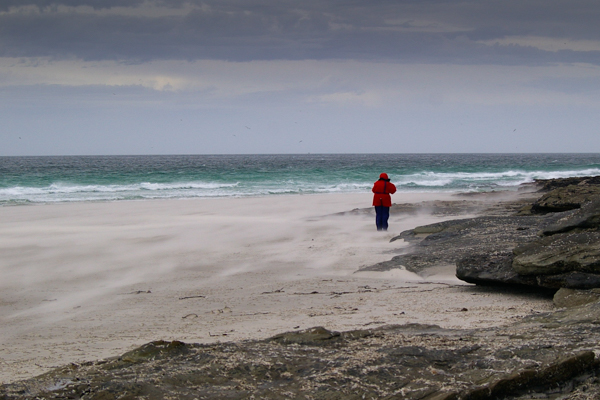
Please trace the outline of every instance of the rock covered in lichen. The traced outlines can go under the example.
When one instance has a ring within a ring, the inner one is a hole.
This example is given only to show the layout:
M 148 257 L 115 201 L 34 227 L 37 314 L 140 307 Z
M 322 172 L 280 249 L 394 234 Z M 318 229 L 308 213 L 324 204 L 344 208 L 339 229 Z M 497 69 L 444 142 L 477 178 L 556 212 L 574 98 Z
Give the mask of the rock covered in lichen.
M 576 271 L 585 273 L 600 274 L 600 232 L 594 231 L 592 232 L 583 232 L 560 234 L 542 238 L 516 247 L 513 251 L 515 256 L 511 266 L 518 275 L 554 275 Z
M 402 239 L 411 244 L 407 251 L 389 261 L 366 268 L 362 270 L 385 270 L 395 268 L 405 268 L 410 271 L 419 273 L 430 267 L 444 263 L 456 263 L 456 277 L 468 282 L 482 285 L 527 286 L 535 288 L 556 290 L 560 288 L 587 289 L 600 287 L 600 192 L 595 192 L 600 186 L 600 177 L 578 179 L 555 180 L 544 186 L 553 189 L 532 204 L 541 204 L 554 196 L 565 202 L 577 203 L 579 208 L 575 210 L 538 214 L 519 213 L 510 215 L 496 215 L 446 221 L 419 227 L 403 232 L 391 240 Z M 505 205 L 507 211 L 515 208 Z M 567 197 L 568 192 L 575 197 Z
M 563 307 L 568 308 L 577 307 L 583 305 L 600 301 L 600 289 L 581 290 L 565 288 L 561 288 L 555 293 L 553 298 L 554 304 L 558 307 Z
M 550 192 L 545 194 L 532 205 L 532 212 L 538 213 L 561 212 L 580 208 L 587 203 L 599 197 L 600 197 L 600 185 L 586 185 L 580 184 L 578 185 L 572 185 L 555 189 Z
M 556 222 L 548 226 L 539 233 L 543 236 L 549 236 L 561 233 L 566 233 L 574 231 L 589 230 L 596 230 L 600 229 L 600 197 L 585 204 L 579 209 L 569 212 L 564 213 Z
M 149 343 L 120 357 L 59 368 L 33 379 L 0 386 L 0 397 L 4 400 L 39 399 L 177 399 L 357 399 L 370 398 L 447 400 L 488 399 L 527 394 L 560 393 L 566 394 L 576 388 L 574 379 L 593 373 L 598 365 L 594 351 L 599 351 L 600 335 L 596 322 L 600 319 L 600 302 L 580 307 L 527 317 L 509 326 L 471 330 L 443 329 L 434 325 L 411 324 L 386 326 L 376 329 L 345 332 L 333 332 L 321 327 L 281 334 L 266 340 L 204 345 L 161 341 Z

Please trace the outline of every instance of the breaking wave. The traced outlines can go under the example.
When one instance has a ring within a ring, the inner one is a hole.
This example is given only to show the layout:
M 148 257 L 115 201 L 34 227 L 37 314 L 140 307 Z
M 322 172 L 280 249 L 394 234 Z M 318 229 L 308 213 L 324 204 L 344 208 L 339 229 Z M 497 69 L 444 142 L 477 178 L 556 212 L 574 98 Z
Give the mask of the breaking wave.
M 572 155 L 566 154 L 536 155 L 368 155 L 356 155 L 168 156 L 60 157 L 0 157 L 0 205 L 40 203 L 150 199 L 235 197 L 298 194 L 369 192 L 380 172 L 387 172 L 399 191 L 471 191 L 514 190 L 521 184 L 544 179 L 600 175 L 600 154 Z

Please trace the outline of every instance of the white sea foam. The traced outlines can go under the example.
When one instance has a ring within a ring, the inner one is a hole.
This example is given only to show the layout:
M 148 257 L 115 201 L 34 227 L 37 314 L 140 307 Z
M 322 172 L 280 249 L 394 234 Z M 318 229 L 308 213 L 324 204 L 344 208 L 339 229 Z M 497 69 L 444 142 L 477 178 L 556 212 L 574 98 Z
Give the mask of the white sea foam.
M 138 185 L 141 189 L 158 191 L 163 190 L 174 190 L 197 189 L 202 189 L 211 190 L 223 188 L 231 188 L 239 186 L 239 182 L 230 184 L 225 183 L 203 182 L 160 183 L 144 182 Z
M 236 197 L 314 193 L 347 193 L 370 192 L 374 179 L 370 175 L 368 179 L 348 179 L 335 176 L 325 175 L 300 176 L 281 180 L 276 179 L 223 181 L 186 181 L 154 182 L 145 180 L 140 182 L 103 184 L 81 184 L 57 181 L 45 186 L 31 186 L 17 185 L 10 187 L 0 188 L 0 204 L 127 200 L 136 199 L 146 199 Z M 482 191 L 500 188 L 506 189 L 515 188 L 524 183 L 531 182 L 535 179 L 546 179 L 600 175 L 600 168 L 588 168 L 583 170 L 545 171 L 529 171 L 514 169 L 508 169 L 504 171 L 442 172 L 425 171 L 404 175 L 392 175 L 392 180 L 400 191 Z
M 532 182 L 536 179 L 551 179 L 573 177 L 600 175 L 600 169 L 593 169 L 566 171 L 528 171 L 510 170 L 498 172 L 455 172 L 447 173 L 425 172 L 400 177 L 396 186 L 435 188 L 443 189 L 456 189 L 454 190 L 466 189 L 474 185 L 491 186 L 514 187 L 524 183 Z
M 110 200 L 144 198 L 203 197 L 210 197 L 227 196 L 232 194 L 230 189 L 238 187 L 239 183 L 192 182 L 157 183 L 146 182 L 120 185 L 77 185 L 58 182 L 44 187 L 26 187 L 18 186 L 0 189 L 0 202 L 22 201 L 33 202 L 58 202 L 81 201 Z M 242 193 L 234 190 L 237 195 Z

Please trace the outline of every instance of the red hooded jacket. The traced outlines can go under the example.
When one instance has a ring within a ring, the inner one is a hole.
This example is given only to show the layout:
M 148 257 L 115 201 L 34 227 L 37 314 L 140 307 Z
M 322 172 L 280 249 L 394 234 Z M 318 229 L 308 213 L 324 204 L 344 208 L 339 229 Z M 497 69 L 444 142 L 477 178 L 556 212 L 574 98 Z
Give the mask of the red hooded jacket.
M 372 191 L 374 194 L 373 202 L 373 206 L 380 206 L 391 207 L 392 203 L 390 194 L 396 193 L 396 189 L 395 185 L 390 182 L 386 174 L 382 173 L 379 180 L 375 182 Z

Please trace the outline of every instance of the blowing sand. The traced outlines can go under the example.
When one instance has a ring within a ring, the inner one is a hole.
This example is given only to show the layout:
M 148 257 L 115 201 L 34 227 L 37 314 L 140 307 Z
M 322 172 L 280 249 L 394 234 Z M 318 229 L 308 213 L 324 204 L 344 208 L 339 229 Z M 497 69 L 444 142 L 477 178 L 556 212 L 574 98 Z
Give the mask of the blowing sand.
M 406 243 L 388 240 L 405 229 L 442 220 L 432 215 L 392 215 L 388 233 L 375 231 L 374 216 L 361 213 L 334 214 L 370 206 L 371 194 L 309 195 L 231 199 L 165 200 L 2 207 L 0 211 L 0 382 L 5 383 L 34 376 L 60 365 L 115 356 L 147 342 L 160 339 L 203 343 L 265 338 L 281 332 L 321 325 L 332 330 L 349 330 L 388 324 L 427 323 L 449 328 L 469 328 L 498 326 L 532 312 L 549 310 L 553 307 L 549 299 L 525 294 L 508 294 L 469 285 L 454 278 L 454 266 L 442 266 L 425 277 L 402 271 L 355 273 L 359 268 L 387 260 L 404 250 Z M 438 194 L 396 194 L 392 200 L 398 204 L 451 197 Z

